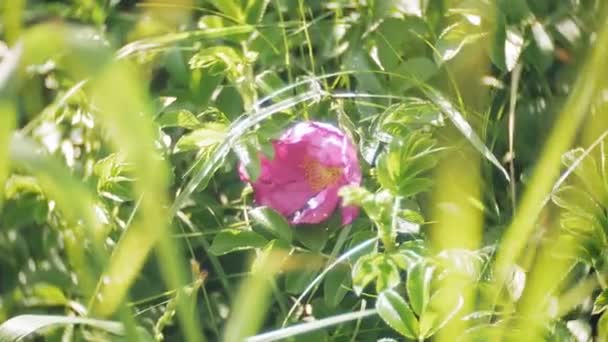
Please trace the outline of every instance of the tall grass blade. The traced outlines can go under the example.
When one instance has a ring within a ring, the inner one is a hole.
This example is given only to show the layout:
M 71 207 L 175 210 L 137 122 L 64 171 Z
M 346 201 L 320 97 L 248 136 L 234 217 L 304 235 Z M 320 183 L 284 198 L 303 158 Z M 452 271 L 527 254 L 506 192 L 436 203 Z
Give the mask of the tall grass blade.
M 315 321 L 309 323 L 305 323 L 281 329 L 258 335 L 250 337 L 244 341 L 248 342 L 268 342 L 280 340 L 306 333 L 322 329 L 331 326 L 357 320 L 377 314 L 375 308 L 366 310 L 355 312 L 338 315 Z
M 219 28 L 209 28 L 202 30 L 175 33 L 162 35 L 162 36 L 143 39 L 128 44 L 117 51 L 116 55 L 118 59 L 128 57 L 134 54 L 168 47 L 173 44 L 175 44 L 183 41 L 201 39 L 215 39 L 233 35 L 246 34 L 254 31 L 256 27 L 249 25 L 238 25 L 240 26 L 235 26 Z
M 465 119 L 460 111 L 454 107 L 452 103 L 437 91 L 429 87 L 426 87 L 422 89 L 429 98 L 450 120 L 454 125 L 473 146 L 489 161 L 502 173 L 507 181 L 512 181 L 509 176 L 509 174 L 494 155 L 491 150 L 487 147 L 479 136 L 475 132 L 469 123 Z
M 0 342 L 17 342 L 22 341 L 33 334 L 55 326 L 81 325 L 85 325 L 93 327 L 115 335 L 124 335 L 125 331 L 124 327 L 121 323 L 112 321 L 92 319 L 88 318 L 51 315 L 20 315 L 12 318 L 0 325 Z
M 317 90 L 311 90 L 269 106 L 259 111 L 254 110 L 252 114 L 242 116 L 231 124 L 230 128 L 225 140 L 215 149 L 210 157 L 205 160 L 205 164 L 192 177 L 176 198 L 171 208 L 170 213 L 172 218 L 189 198 L 196 189 L 204 189 L 213 175 L 238 139 L 250 129 L 262 121 L 276 113 L 289 109 L 299 104 L 322 96 L 324 92 Z

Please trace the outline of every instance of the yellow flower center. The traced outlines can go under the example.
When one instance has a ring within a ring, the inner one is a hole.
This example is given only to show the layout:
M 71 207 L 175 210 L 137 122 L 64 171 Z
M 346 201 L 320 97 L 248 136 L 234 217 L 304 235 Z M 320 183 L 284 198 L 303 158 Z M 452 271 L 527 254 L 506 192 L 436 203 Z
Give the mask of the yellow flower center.
M 342 171 L 340 167 L 331 167 L 323 165 L 316 160 L 315 160 L 307 156 L 301 165 L 303 169 L 306 180 L 314 192 L 315 191 L 320 191 L 325 188 L 336 183 L 342 177 Z

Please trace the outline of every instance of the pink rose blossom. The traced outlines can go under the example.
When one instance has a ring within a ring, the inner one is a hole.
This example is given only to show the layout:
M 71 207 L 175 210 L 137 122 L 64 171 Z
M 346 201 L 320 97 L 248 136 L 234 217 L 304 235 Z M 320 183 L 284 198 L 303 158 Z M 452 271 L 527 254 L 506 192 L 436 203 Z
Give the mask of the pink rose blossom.
M 274 159 L 270 160 L 260 153 L 261 168 L 260 175 L 256 181 L 252 183 L 244 167 L 240 164 L 239 171 L 241 179 L 252 184 L 256 204 L 272 208 L 287 218 L 293 224 L 315 224 L 326 220 L 334 211 L 341 201 L 337 193 L 341 187 L 349 184 L 358 185 L 361 181 L 361 172 L 355 147 L 351 139 L 333 125 L 317 122 L 301 122 L 287 130 L 279 139 L 272 142 L 275 154 Z M 342 224 L 350 224 L 358 214 L 359 208 L 350 206 L 342 206 Z

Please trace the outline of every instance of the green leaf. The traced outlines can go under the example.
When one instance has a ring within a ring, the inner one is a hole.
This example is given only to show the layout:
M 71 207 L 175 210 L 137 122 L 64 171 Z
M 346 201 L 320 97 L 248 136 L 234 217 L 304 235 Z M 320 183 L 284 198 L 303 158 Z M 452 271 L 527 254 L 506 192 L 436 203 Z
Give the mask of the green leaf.
M 191 151 L 195 151 L 207 148 L 224 141 L 227 132 L 227 128 L 224 124 L 214 123 L 208 123 L 204 125 L 205 126 L 182 136 L 177 142 L 174 149 L 174 153 L 177 153 Z
M 312 251 L 320 251 L 324 248 L 328 241 L 329 236 L 329 232 L 325 227 L 319 226 L 310 226 L 308 227 L 304 227 L 295 230 L 295 236 L 296 240 Z
M 350 284 L 350 276 L 349 267 L 346 265 L 340 265 L 328 273 L 323 285 L 323 290 L 324 300 L 327 305 L 332 308 L 336 308 L 340 303 L 348 291 L 348 288 Z
M 33 287 L 33 294 L 37 301 L 40 301 L 39 305 L 45 305 L 56 306 L 65 305 L 68 301 L 61 289 L 51 284 L 45 283 L 36 283 Z
M 430 135 L 416 131 L 410 134 L 404 139 L 396 139 L 389 145 L 388 150 L 378 159 L 377 174 L 379 183 L 394 194 L 406 197 L 410 197 L 429 189 L 432 183 L 428 178 L 421 178 L 423 174 L 433 168 L 437 163 L 437 159 L 434 154 L 437 150 L 435 147 L 436 142 Z
M 230 18 L 239 22 L 243 22 L 244 18 L 243 10 L 239 0 L 211 0 L 211 3 L 221 12 Z
M 413 339 L 417 339 L 419 332 L 419 325 L 416 317 L 404 299 L 393 290 L 386 290 L 380 294 L 376 302 L 376 308 L 381 318 L 392 328 L 406 337 Z
M 257 24 L 262 19 L 267 6 L 270 0 L 248 0 L 247 5 L 245 9 L 246 22 L 250 24 Z
M 303 265 L 304 269 L 295 270 L 288 273 L 285 278 L 285 292 L 292 294 L 301 294 L 315 278 L 318 270 L 318 268 L 311 269 L 307 265 Z M 312 258 L 315 255 L 310 254 Z
M 215 237 L 209 251 L 216 256 L 230 253 L 236 251 L 264 247 L 268 242 L 266 239 L 257 233 L 252 231 L 233 229 L 227 229 L 219 232 Z
M 532 3 L 537 1 L 515 0 L 500 0 L 497 2 L 498 6 L 498 10 L 506 15 L 510 22 L 514 23 L 518 23 L 523 20 L 529 17 L 531 13 L 528 3 Z
M 465 249 L 445 249 L 436 256 L 435 260 L 438 265 L 442 275 L 449 273 L 454 275 L 467 277 L 469 280 L 473 281 L 478 279 L 483 265 L 483 260 L 478 252 Z
M 461 295 L 456 293 L 453 289 L 441 289 L 434 293 L 430 300 L 427 308 L 420 318 L 420 331 L 421 335 L 427 338 L 435 334 L 438 330 L 442 328 L 459 312 L 463 305 L 464 301 Z
M 454 58 L 459 54 L 463 47 L 476 41 L 484 37 L 485 34 L 469 32 L 467 25 L 463 22 L 459 22 L 448 27 L 441 33 L 435 44 L 435 52 L 434 56 L 435 62 L 439 65 Z
M 403 51 L 407 49 L 409 55 L 414 56 L 423 55 L 424 51 L 426 47 L 420 38 L 428 35 L 427 23 L 421 18 L 408 17 L 404 18 L 389 17 L 382 20 L 377 30 L 374 31 L 376 37 L 374 41 L 376 45 L 372 51 L 378 52 L 376 62 L 380 64 L 384 70 L 392 72 L 403 58 L 399 52 Z M 388 3 L 394 3 L 394 1 L 382 0 Z M 375 1 L 376 6 L 381 1 Z
M 374 265 L 377 270 L 376 291 L 378 293 L 382 292 L 382 291 L 396 287 L 401 281 L 400 273 L 398 265 L 394 261 L 391 256 L 383 254 L 378 254 L 374 261 Z
M 400 91 L 404 91 L 428 80 L 437 74 L 439 69 L 433 61 L 423 57 L 415 57 L 407 60 L 399 65 L 394 71 L 396 73 L 403 77 L 394 77 L 391 83 L 391 87 Z
M 0 325 L 0 342 L 17 342 L 23 340 L 32 334 L 54 326 L 66 326 L 79 324 L 86 325 L 102 330 L 115 335 L 124 335 L 125 331 L 122 323 L 117 322 L 77 317 L 60 316 L 52 315 L 20 315 L 12 318 Z
M 604 289 L 596 298 L 594 302 L 592 313 L 593 314 L 598 314 L 604 311 L 608 305 L 608 289 Z
M 267 245 L 263 247 L 259 253 L 257 253 L 254 261 L 251 267 L 251 272 L 263 272 L 266 265 L 267 265 L 269 258 L 282 258 L 282 261 L 284 261 L 289 257 L 289 253 L 291 246 L 283 240 L 275 240 L 277 239 L 269 241 Z
M 253 229 L 258 232 L 265 235 L 270 235 L 290 243 L 293 238 L 293 229 L 282 215 L 267 207 L 259 207 L 248 212 L 256 224 L 253 225 Z
M 347 70 L 374 70 L 370 64 L 368 57 L 362 48 L 353 43 L 353 45 L 343 60 L 344 66 Z M 353 74 L 353 75 L 357 81 L 357 90 L 373 93 L 383 93 L 383 87 L 378 78 L 374 73 L 366 72 L 358 72 Z M 357 37 L 358 40 L 361 37 Z
M 105 197 L 118 202 L 130 201 L 134 199 L 133 187 L 134 179 L 132 176 L 133 166 L 125 161 L 124 155 L 117 153 L 113 153 L 97 162 L 94 167 L 94 173 L 98 176 L 97 189 L 98 193 Z
M 589 193 L 579 187 L 567 185 L 560 188 L 552 195 L 552 200 L 556 205 L 577 215 L 587 216 L 589 215 L 599 217 L 603 217 L 603 208 L 591 197 Z
M 389 106 L 381 115 L 380 123 L 377 128 L 382 133 L 386 133 L 394 136 L 405 137 L 412 128 L 424 127 L 424 125 L 443 126 L 444 124 L 443 115 L 434 104 L 429 101 L 417 98 L 408 98 L 402 102 Z
M 353 268 L 352 272 L 352 276 L 353 288 L 356 294 L 360 295 L 365 287 L 377 277 L 377 270 L 375 266 L 374 261 L 376 254 L 366 255 L 358 259 Z
M 408 270 L 407 280 L 406 284 L 409 301 L 412 308 L 416 314 L 420 316 L 425 310 L 430 298 L 431 284 L 435 268 L 421 260 Z
M 192 129 L 201 128 L 202 124 L 193 113 L 187 110 L 179 110 L 165 113 L 156 119 L 161 128 L 172 127 L 180 127 L 188 129 Z
M 608 205 L 608 190 L 604 181 L 604 177 L 608 176 L 601 171 L 595 158 L 591 156 L 584 156 L 585 150 L 581 148 L 577 148 L 567 152 L 562 157 L 562 163 L 569 168 L 574 168 L 574 173 L 579 181 L 584 185 L 584 189 L 590 193 L 596 201 L 604 206 Z
M 598 330 L 597 341 L 600 342 L 604 342 L 608 341 L 608 311 L 604 311 L 599 320 L 597 326 L 598 326 Z

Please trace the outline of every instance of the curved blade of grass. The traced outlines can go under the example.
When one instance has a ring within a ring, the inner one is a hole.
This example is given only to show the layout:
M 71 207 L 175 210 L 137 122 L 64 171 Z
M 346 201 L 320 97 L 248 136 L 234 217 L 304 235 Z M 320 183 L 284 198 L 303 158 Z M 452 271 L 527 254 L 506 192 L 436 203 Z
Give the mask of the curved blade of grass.
M 296 309 L 302 302 L 303 300 L 314 287 L 321 282 L 322 279 L 332 270 L 338 265 L 342 263 L 355 254 L 360 251 L 376 242 L 379 239 L 376 237 L 364 241 L 343 254 L 321 272 L 319 275 L 314 278 L 306 288 L 295 301 L 282 323 L 282 327 L 285 327 L 289 319 Z
M 377 314 L 375 308 L 361 311 L 343 314 L 326 318 L 308 323 L 300 324 L 285 328 L 250 337 L 245 340 L 247 342 L 268 342 L 280 340 L 321 329 L 331 326 L 357 320 Z
M 10 101 L 6 101 L 0 100 L 0 211 L 1 213 L 4 197 L 4 185 L 9 173 L 10 166 L 9 159 L 9 148 L 11 135 L 16 123 L 15 122 L 16 112 L 14 104 Z
M 188 265 L 176 240 L 170 238 L 168 226 L 169 220 L 166 191 L 168 187 L 168 167 L 155 148 L 156 132 L 151 113 L 150 102 L 132 65 L 121 61 L 109 66 L 100 77 L 92 81 L 92 91 L 104 125 L 110 132 L 115 149 L 123 151 L 133 163 L 136 179 L 135 191 L 141 197 L 140 212 L 129 229 L 124 233 L 113 252 L 105 275 L 100 280 L 97 293 L 90 303 L 92 312 L 104 316 L 110 315 L 118 308 L 154 246 L 158 244 L 158 258 L 163 278 L 170 288 L 181 288 L 187 283 L 185 265 Z M 188 304 L 183 295 L 178 302 L 178 313 L 188 341 L 198 341 L 203 340 L 196 317 L 190 313 Z
M 88 84 L 96 116 L 106 130 L 115 150 L 123 151 L 134 167 L 135 192 L 141 199 L 140 212 L 130 228 L 121 238 L 111 257 L 107 272 L 97 283 L 97 292 L 92 297 L 90 305 L 92 313 L 102 316 L 112 315 L 119 306 L 154 245 L 160 240 L 164 241 L 161 250 L 178 249 L 168 233 L 167 197 L 166 192 L 168 185 L 168 169 L 155 147 L 156 128 L 152 118 L 150 104 L 144 84 L 137 73 L 137 68 L 126 61 L 115 62 L 113 53 L 94 38 L 96 34 L 86 35 L 86 28 L 53 23 L 33 27 L 24 34 L 25 53 L 22 63 L 27 65 L 45 60 L 62 52 L 66 67 L 75 79 L 90 79 Z M 174 254 L 169 257 L 160 257 L 161 270 L 165 281 L 170 287 L 179 288 L 186 283 L 184 267 L 188 262 Z M 203 339 L 195 316 L 190 314 L 187 303 L 179 302 L 178 313 L 187 341 L 198 341 Z M 70 201 L 77 205 L 81 199 L 74 195 Z M 43 168 L 37 168 L 39 172 L 47 171 Z M 62 187 L 64 191 L 71 187 Z
M 254 111 L 250 116 L 243 116 L 232 123 L 225 139 L 213 152 L 211 156 L 206 159 L 205 163 L 198 172 L 194 174 L 187 184 L 179 194 L 172 205 L 170 212 L 172 218 L 197 188 L 204 188 L 230 151 L 233 145 L 237 142 L 239 138 L 255 125 L 276 113 L 289 109 L 300 103 L 314 99 L 324 95 L 324 92 L 319 90 L 311 90 L 301 94 L 269 106 L 259 111 Z
M 274 281 L 274 277 L 280 270 L 287 253 L 279 249 L 273 250 L 266 254 L 260 254 L 255 261 L 256 271 L 253 271 L 249 277 L 240 284 L 240 288 L 235 299 L 232 304 L 232 310 L 230 318 L 226 324 L 224 332 L 223 341 L 227 342 L 238 341 L 243 341 L 244 338 L 256 332 L 264 320 L 269 303 L 269 299 Z
M 503 237 L 500 250 L 498 249 L 494 271 L 496 277 L 494 285 L 494 293 L 499 293 L 508 277 L 510 266 L 514 264 L 526 245 L 536 226 L 536 222 L 544 204 L 544 199 L 551 190 L 555 179 L 558 177 L 562 155 L 569 147 L 575 137 L 579 126 L 585 117 L 597 93 L 605 83 L 604 75 L 608 72 L 608 66 L 605 62 L 608 57 L 608 24 L 605 8 L 597 37 L 570 95 L 557 119 L 552 132 L 545 146 L 520 205 L 520 209 Z M 539 259 L 530 277 L 536 279 L 525 286 L 534 289 L 534 293 L 546 295 L 555 285 L 553 277 L 539 275 L 535 277 L 535 273 L 546 274 L 559 273 L 568 261 L 567 259 L 556 262 L 555 258 L 547 255 L 552 247 L 550 243 L 538 254 L 546 257 Z M 531 316 L 543 317 L 547 314 L 543 305 L 537 306 L 537 300 L 524 300 L 527 295 L 525 291 L 522 305 L 518 305 L 518 311 Z M 536 336 L 540 328 L 538 325 L 522 326 L 525 336 Z
M 73 224 L 83 221 L 85 227 L 91 231 L 97 239 L 105 237 L 102 231 L 104 227 L 96 213 L 94 197 L 89 189 L 84 186 L 82 182 L 72 177 L 69 169 L 56 159 L 40 152 L 42 148 L 37 145 L 31 140 L 18 134 L 13 136 L 10 145 L 10 154 L 11 160 L 16 166 L 24 168 L 36 176 L 49 199 L 54 200 L 67 220 Z M 79 201 L 74 201 L 75 197 Z
M 15 84 L 14 80 L 18 71 L 19 63 L 22 52 L 22 46 L 19 44 L 6 53 L 0 65 L 0 190 L 0 212 L 2 207 L 4 187 L 5 181 L 9 173 L 9 148 L 12 132 L 16 124 L 16 110 L 13 96 Z
M 576 159 L 572 163 L 561 175 L 557 181 L 553 185 L 549 194 L 545 198 L 543 202 L 543 206 L 547 204 L 550 200 L 552 195 L 554 195 L 561 186 L 566 180 L 576 169 L 585 158 L 590 155 L 593 150 L 603 141 L 608 137 L 608 130 L 606 130 Z
M 77 317 L 49 315 L 20 315 L 12 318 L 0 325 L 0 342 L 16 342 L 21 341 L 33 334 L 54 326 L 87 325 L 105 331 L 114 335 L 124 335 L 125 331 L 123 324 L 118 322 Z
M 437 91 L 429 87 L 423 87 L 422 89 L 430 100 L 443 112 L 464 136 L 485 158 L 498 168 L 504 176 L 507 181 L 511 181 L 509 174 L 505 168 L 501 164 L 491 151 L 484 143 L 465 119 L 460 111 L 454 107 L 452 103 Z
M 241 25 L 237 26 L 234 26 L 218 28 L 209 28 L 202 30 L 184 32 L 168 34 L 156 37 L 148 38 L 132 42 L 119 49 L 116 55 L 118 59 L 121 59 L 140 52 L 145 52 L 151 50 L 169 46 L 169 45 L 188 40 L 201 39 L 213 39 L 220 38 L 232 35 L 245 34 L 253 32 L 256 28 L 251 25 Z
M 97 251 L 102 250 L 99 246 L 106 234 L 106 228 L 96 213 L 96 204 L 91 191 L 84 186 L 82 182 L 74 178 L 66 167 L 59 161 L 49 156 L 39 152 L 41 148 L 27 138 L 17 134 L 13 136 L 9 147 L 11 164 L 26 170 L 36 177 L 47 198 L 55 202 L 58 209 L 69 224 L 73 227 L 84 226 L 85 230 L 97 246 Z M 84 237 L 78 228 L 73 228 L 70 237 L 66 238 L 70 262 L 79 276 L 85 293 L 90 295 L 94 288 L 96 274 L 85 263 L 85 253 L 80 240 Z M 102 258 L 98 251 L 97 257 Z

